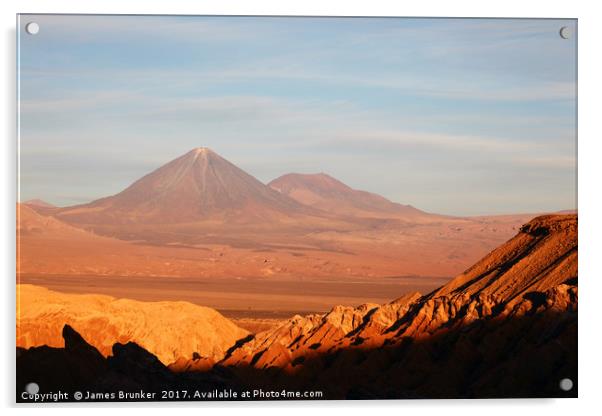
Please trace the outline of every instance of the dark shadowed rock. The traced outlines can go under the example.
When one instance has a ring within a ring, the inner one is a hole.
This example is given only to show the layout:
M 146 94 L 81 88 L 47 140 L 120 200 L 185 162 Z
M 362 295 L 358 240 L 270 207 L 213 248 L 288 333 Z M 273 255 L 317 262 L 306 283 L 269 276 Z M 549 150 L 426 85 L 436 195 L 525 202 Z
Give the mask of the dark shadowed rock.
M 156 356 L 133 342 L 129 342 L 125 344 L 117 343 L 113 345 L 113 355 L 108 358 L 112 368 L 127 374 L 149 373 L 164 374 L 168 374 L 169 372 L 166 366 L 162 364 Z
M 64 390 L 90 387 L 98 379 L 105 375 L 108 369 L 107 363 L 103 356 L 96 349 L 90 345 L 69 325 L 65 325 L 62 332 L 65 343 L 65 348 L 55 348 L 44 346 L 25 349 L 20 349 L 17 358 L 17 392 L 23 391 L 25 385 L 30 382 L 36 382 L 40 387 L 41 392 L 55 391 L 60 388 Z
M 77 332 L 69 325 L 64 325 L 62 333 L 66 352 L 70 353 L 75 356 L 77 356 L 90 361 L 99 363 L 104 362 L 104 358 L 97 349 L 86 342 L 81 335 Z

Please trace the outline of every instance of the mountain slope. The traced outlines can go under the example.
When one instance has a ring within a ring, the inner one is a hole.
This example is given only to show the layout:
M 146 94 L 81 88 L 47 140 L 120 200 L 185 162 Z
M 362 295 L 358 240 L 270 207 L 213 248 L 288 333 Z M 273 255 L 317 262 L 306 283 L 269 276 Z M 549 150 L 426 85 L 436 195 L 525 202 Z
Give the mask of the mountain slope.
M 403 205 L 392 202 L 382 196 L 365 191 L 355 190 L 334 178 L 324 173 L 314 174 L 306 174 L 290 173 L 273 180 L 267 185 L 302 204 L 341 215 L 347 215 L 363 217 L 373 217 L 380 218 L 401 217 L 409 219 L 415 219 L 428 216 L 427 214 L 409 205 Z
M 567 215 L 547 215 L 538 217 L 523 226 L 515 237 L 489 254 L 476 264 L 434 293 L 432 297 L 447 296 L 477 296 L 490 298 L 496 302 L 511 302 L 527 291 L 546 291 L 564 282 L 568 279 L 577 277 L 577 218 L 575 214 Z
M 95 236 L 83 230 L 67 224 L 52 217 L 42 215 L 35 211 L 29 204 L 17 203 L 17 233 L 19 237 L 32 236 L 40 238 L 57 236 L 80 239 L 84 238 L 94 238 Z
M 69 222 L 93 224 L 154 223 L 181 223 L 212 219 L 227 220 L 242 222 L 258 220 L 265 221 L 312 212 L 295 201 L 275 191 L 207 148 L 196 148 L 164 165 L 140 179 L 118 194 L 97 200 L 87 204 L 56 210 L 54 214 L 58 217 Z
M 559 378 L 576 376 L 577 284 L 577 220 L 575 215 L 541 216 L 526 224 L 516 236 L 440 289 L 426 296 L 411 294 L 385 305 L 366 304 L 356 308 L 337 306 L 325 315 L 296 316 L 278 327 L 259 334 L 253 339 L 231 351 L 221 364 L 235 368 L 249 366 L 263 370 L 276 367 L 283 371 L 278 376 L 270 377 L 268 382 L 277 384 L 288 374 L 303 374 L 304 380 L 319 376 L 325 380 L 337 378 L 341 391 L 350 387 L 348 380 L 362 379 L 361 387 L 377 395 L 378 388 L 385 388 L 395 380 L 399 382 L 398 389 L 417 397 L 432 397 L 433 391 L 438 391 L 436 397 L 469 397 L 473 394 L 504 398 L 506 390 L 525 393 L 537 388 L 549 394 L 556 391 Z
M 37 286 L 21 284 L 17 286 L 18 307 L 17 314 L 17 346 L 26 348 L 42 345 L 57 347 L 63 345 L 61 330 L 65 324 L 72 326 L 105 356 L 109 355 L 115 342 L 135 342 L 152 352 L 166 365 L 182 357 L 190 358 L 195 353 L 213 360 L 221 359 L 229 347 L 249 333 L 240 328 L 213 309 L 196 305 L 186 302 L 143 302 L 126 299 L 118 299 L 102 295 L 80 295 L 59 293 Z

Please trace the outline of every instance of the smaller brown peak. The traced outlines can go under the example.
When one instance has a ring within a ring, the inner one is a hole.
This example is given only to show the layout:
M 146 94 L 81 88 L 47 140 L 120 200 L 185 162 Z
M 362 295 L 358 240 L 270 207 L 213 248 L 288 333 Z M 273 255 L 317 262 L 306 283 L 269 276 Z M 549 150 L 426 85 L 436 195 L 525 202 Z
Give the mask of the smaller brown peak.
M 339 180 L 328 174 L 323 172 L 317 173 L 290 173 L 283 175 L 271 182 L 272 184 L 285 183 L 300 184 L 301 186 L 305 186 L 309 185 L 325 189 L 343 189 L 347 190 L 352 189 Z
M 337 181 L 335 178 L 323 172 L 315 173 L 304 173 L 293 172 L 282 175 L 280 178 L 285 179 L 283 178 L 296 179 L 317 179 L 326 180 Z
M 322 172 L 313 175 L 316 179 L 326 184 L 330 185 L 334 187 L 340 187 L 349 188 L 349 187 L 339 180 L 328 174 Z
M 304 174 L 304 176 L 320 178 L 330 180 L 336 180 L 335 178 L 328 174 L 323 172 L 319 172 L 319 173 L 308 174 Z
M 556 232 L 569 231 L 576 231 L 577 229 L 578 218 L 576 214 L 553 214 L 551 215 L 544 215 L 536 217 L 521 227 L 520 232 L 536 236 L 541 236 Z
M 305 176 L 311 177 L 327 182 L 337 183 L 341 183 L 341 182 L 332 176 L 328 174 L 323 172 L 318 172 L 320 173 L 306 174 Z

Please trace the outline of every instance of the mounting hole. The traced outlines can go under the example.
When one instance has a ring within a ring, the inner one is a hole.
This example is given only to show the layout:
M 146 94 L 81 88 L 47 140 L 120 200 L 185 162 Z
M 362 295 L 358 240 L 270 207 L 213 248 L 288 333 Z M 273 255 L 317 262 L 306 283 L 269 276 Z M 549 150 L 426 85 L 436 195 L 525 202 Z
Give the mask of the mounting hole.
M 570 39 L 572 35 L 572 33 L 571 28 L 567 27 L 568 26 L 564 26 L 560 28 L 559 33 L 560 37 L 564 39 Z
M 29 383 L 25 386 L 25 391 L 29 394 L 33 395 L 38 393 L 39 391 L 39 386 L 37 383 L 33 382 Z
M 25 27 L 26 32 L 31 35 L 35 35 L 39 32 L 40 28 L 38 24 L 34 22 L 29 22 Z
M 569 378 L 565 378 L 561 380 L 560 379 L 559 385 L 560 389 L 564 391 L 568 391 L 572 390 L 573 386 L 573 381 Z

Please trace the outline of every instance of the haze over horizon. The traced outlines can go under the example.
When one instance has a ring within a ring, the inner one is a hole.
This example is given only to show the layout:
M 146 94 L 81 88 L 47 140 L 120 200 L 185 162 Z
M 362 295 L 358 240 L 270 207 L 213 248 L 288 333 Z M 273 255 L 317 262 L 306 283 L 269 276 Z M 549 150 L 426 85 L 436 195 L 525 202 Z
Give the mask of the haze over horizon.
M 563 40 L 557 34 L 561 26 L 575 27 L 574 20 L 305 18 L 169 17 L 22 15 L 20 25 L 36 20 L 42 28 L 37 36 L 20 35 L 20 200 L 39 198 L 57 205 L 74 205 L 118 193 L 139 178 L 196 147 L 207 147 L 265 183 L 289 172 L 308 173 L 324 172 L 356 189 L 377 193 L 391 200 L 431 212 L 462 215 L 551 211 L 576 208 L 575 39 Z

